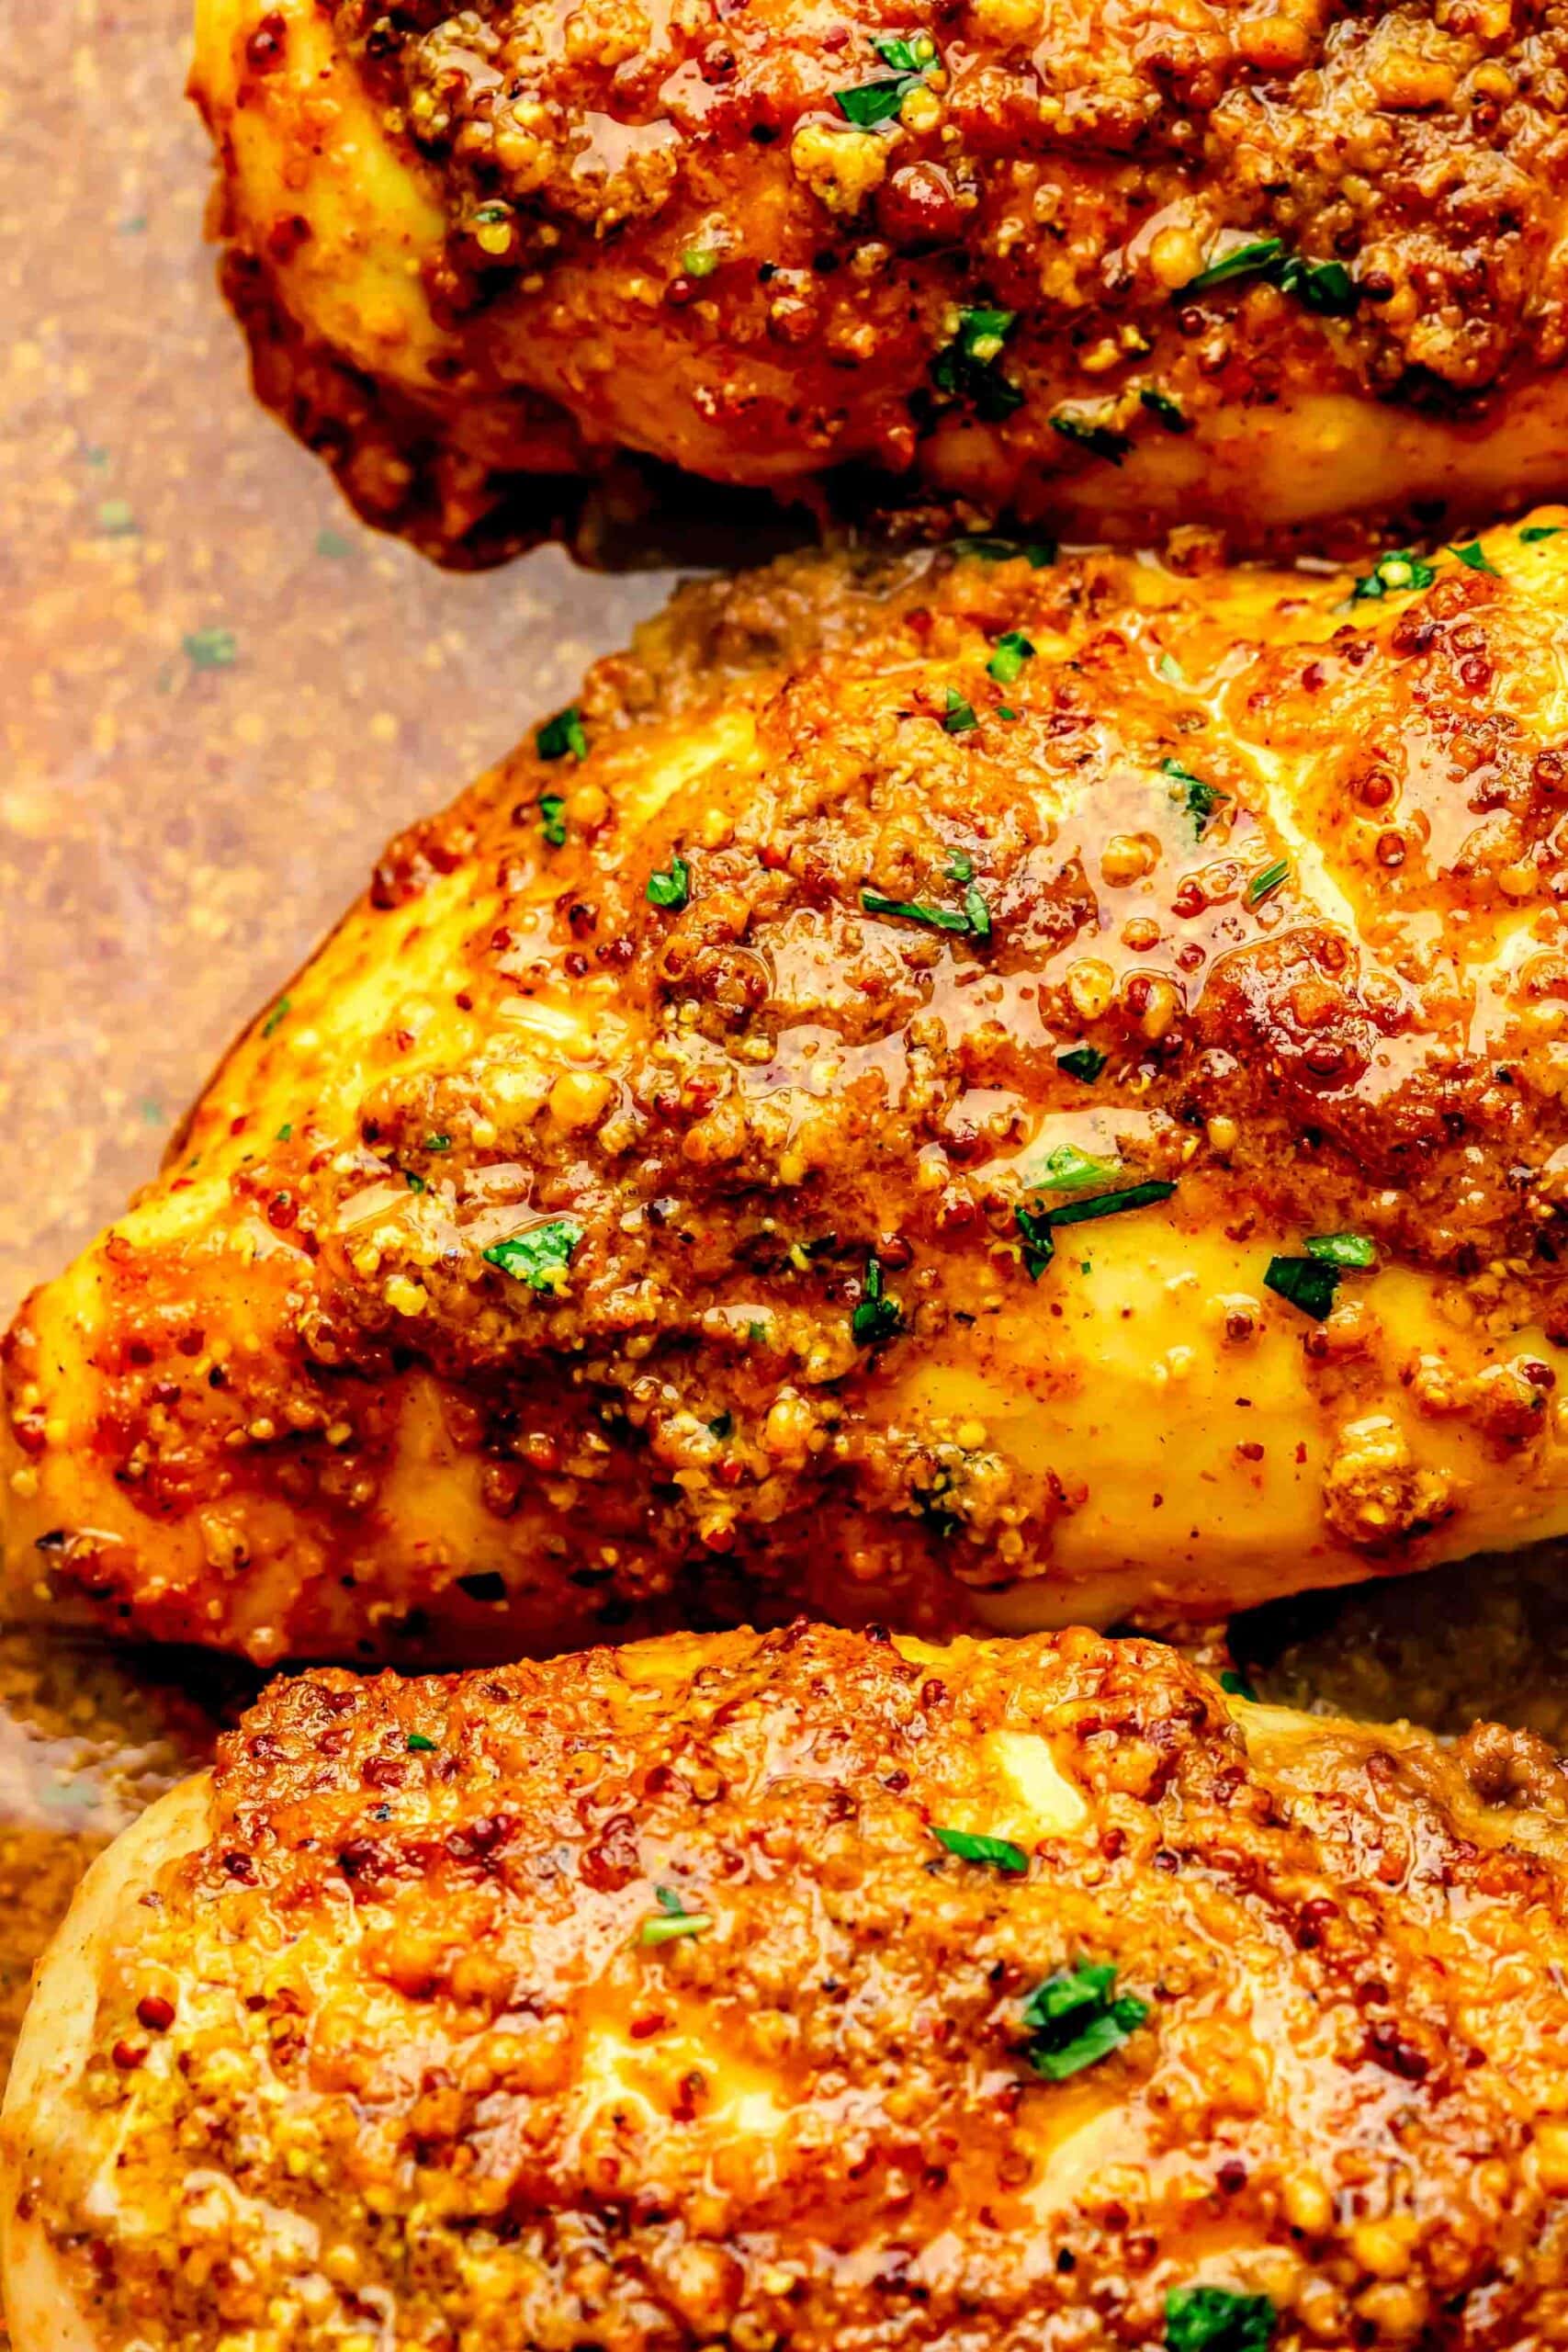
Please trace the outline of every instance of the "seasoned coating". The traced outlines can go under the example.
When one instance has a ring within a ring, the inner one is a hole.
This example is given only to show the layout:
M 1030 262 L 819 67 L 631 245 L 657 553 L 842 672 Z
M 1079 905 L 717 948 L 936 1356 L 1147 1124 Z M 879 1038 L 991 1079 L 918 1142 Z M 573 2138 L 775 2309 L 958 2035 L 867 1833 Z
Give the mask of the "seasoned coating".
M 1404 557 L 1360 579 L 1245 571 L 1185 581 L 1145 562 L 942 553 L 861 566 L 817 557 L 689 592 L 508 763 L 387 852 L 367 896 L 223 1064 L 154 1183 L 70 1272 L 26 1303 L 5 1347 L 5 1501 L 14 1594 L 87 1606 L 113 1627 L 282 1656 L 464 1659 L 566 1646 L 603 1631 L 822 1614 L 914 1630 L 1107 1622 L 1134 1605 L 1198 1617 L 1284 1591 L 1529 1541 L 1568 1527 L 1563 1237 L 1568 511 L 1420 563 Z
M 194 87 L 218 146 L 231 290 L 253 338 L 260 391 L 333 462 L 361 509 L 456 560 L 480 560 L 547 526 L 566 476 L 628 447 L 716 479 L 799 492 L 835 468 L 868 470 L 892 497 L 954 501 L 1135 537 L 1202 519 L 1250 545 L 1346 514 L 1483 516 L 1567 486 L 1568 379 L 1563 379 L 1568 30 L 1546 0 L 950 0 L 915 11 L 782 0 L 488 0 L 453 10 L 434 0 L 200 0 Z
M 173 1794 L 103 1861 L 41 1972 L 5 2110 L 5 2291 L 17 2352 L 208 2352 L 387 2344 L 494 2352 L 666 2352 L 700 2344 L 814 2352 L 1099 2352 L 1103 2346 L 1526 2347 L 1568 2337 L 1568 2006 L 1563 1769 L 1527 1736 L 1487 1732 L 1450 1756 L 1425 1734 L 1318 1720 L 1230 1700 L 1167 1649 L 1080 1634 L 945 1649 L 808 1628 L 665 1642 L 435 1681 L 317 1674 L 272 1688 L 203 1779 Z

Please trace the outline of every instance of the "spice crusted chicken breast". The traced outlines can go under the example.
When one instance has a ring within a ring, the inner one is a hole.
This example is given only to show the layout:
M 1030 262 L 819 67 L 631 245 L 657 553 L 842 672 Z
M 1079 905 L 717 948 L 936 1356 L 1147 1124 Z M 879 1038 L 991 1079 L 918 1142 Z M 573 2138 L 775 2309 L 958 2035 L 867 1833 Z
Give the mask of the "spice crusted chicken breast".
M 1247 545 L 1338 515 L 1398 516 L 1422 502 L 1476 517 L 1565 487 L 1568 376 L 1563 376 L 1568 30 L 1542 0 L 1409 0 L 1363 8 L 1322 0 L 1077 6 L 1059 0 L 952 0 L 917 11 L 777 1 L 492 0 L 454 10 L 434 0 L 200 0 L 194 86 L 219 152 L 231 293 L 252 333 L 261 392 L 332 459 L 359 506 L 454 559 L 491 557 L 540 525 L 541 493 L 514 498 L 521 478 L 590 470 L 623 447 L 715 479 L 795 491 L 845 465 L 901 481 L 904 493 L 1058 519 L 1098 537 L 1214 521 Z
M 4 2114 L 4 2291 L 16 2352 L 302 2352 L 373 2344 L 468 2352 L 668 2352 L 698 2345 L 829 2352 L 942 2346 L 948 2352 L 1261 2352 L 1334 2344 L 1493 2351 L 1562 2343 L 1568 2327 L 1568 1956 L 1563 1770 L 1531 1736 L 1479 1731 L 1462 1747 L 1233 1702 L 1167 1649 L 1080 1634 L 942 1649 L 801 1628 L 665 1641 L 436 1681 L 319 1674 L 273 1687 L 202 1778 L 168 1795 L 98 1863 L 38 1978 Z
M 1278 1593 L 1558 1534 L 1568 1525 L 1568 1444 L 1556 1367 L 1567 1336 L 1568 946 L 1568 511 L 1439 554 L 1321 579 L 1257 570 L 1190 580 L 1114 555 L 1042 565 L 987 548 L 860 563 L 816 556 L 689 592 L 495 773 L 388 851 L 368 894 L 221 1066 L 156 1181 L 68 1272 L 27 1301 L 4 1347 L 4 1498 L 14 1589 L 141 1634 L 292 1657 L 468 1660 L 637 1629 L 818 1614 L 925 1631 L 1212 1613 Z

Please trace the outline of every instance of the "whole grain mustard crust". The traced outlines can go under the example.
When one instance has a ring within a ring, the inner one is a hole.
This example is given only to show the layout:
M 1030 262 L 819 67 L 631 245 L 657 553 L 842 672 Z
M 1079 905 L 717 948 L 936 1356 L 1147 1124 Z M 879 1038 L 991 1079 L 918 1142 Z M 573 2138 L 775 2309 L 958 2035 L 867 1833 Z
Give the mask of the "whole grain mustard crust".
M 1568 2033 L 1562 1766 L 1529 1736 L 1487 1732 L 1447 1753 L 1424 1734 L 1312 1719 L 1230 1699 L 1164 1647 L 1077 1634 L 949 1650 L 804 1627 L 610 1650 L 440 1681 L 321 1673 L 275 1686 L 224 1745 L 190 1851 L 107 1886 L 90 1987 L 66 1937 L 44 1970 L 30 2034 L 55 2030 L 57 2000 L 87 1998 L 55 2098 L 6 2116 L 8 2290 L 19 2352 L 58 2341 L 15 2292 L 24 2236 L 47 2244 L 55 2324 L 78 2298 L 96 2351 L 361 2346 L 643 2352 L 704 2345 L 837 2352 L 913 2346 L 991 2352 L 1190 2343 L 1484 2347 L 1560 2343 L 1568 2332 Z M 1088 1979 L 1118 2015 L 1084 2047 L 1041 2025 L 1041 1989 Z
M 201 0 L 195 85 L 218 146 L 233 291 L 254 335 L 261 390 L 331 457 L 361 505 L 447 554 L 482 551 L 508 472 L 571 473 L 622 444 L 724 481 L 787 485 L 849 463 L 908 478 L 921 492 L 1139 532 L 1164 522 L 1219 521 L 1242 540 L 1347 512 L 1397 513 L 1422 498 L 1477 514 L 1511 494 L 1562 491 L 1567 41 L 1556 10 L 1538 0 L 1410 0 L 1360 9 L 1325 0 L 949 0 L 914 11 L 704 0 L 489 0 L 459 10 L 367 0 Z
M 922 1629 L 1104 1621 L 1133 1604 L 1190 1612 L 1553 1533 L 1568 1523 L 1562 1400 L 1568 853 L 1568 514 L 1555 510 L 1438 554 L 1325 577 L 1248 570 L 1191 578 L 1110 555 L 1048 562 L 1002 545 L 872 562 L 815 557 L 691 589 L 506 763 L 386 852 L 367 895 L 229 1057 L 140 1202 L 20 1313 L 5 1347 L 4 1498 L 12 1590 L 155 1635 L 290 1655 L 468 1658 L 617 1629 L 819 1612 Z

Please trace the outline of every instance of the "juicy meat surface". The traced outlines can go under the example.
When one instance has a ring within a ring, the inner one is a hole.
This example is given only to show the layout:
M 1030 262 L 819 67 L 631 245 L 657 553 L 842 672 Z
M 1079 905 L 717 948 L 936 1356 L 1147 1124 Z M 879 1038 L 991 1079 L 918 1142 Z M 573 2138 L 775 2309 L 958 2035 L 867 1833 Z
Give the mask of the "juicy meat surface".
M 331 458 L 364 511 L 459 560 L 496 554 L 547 520 L 551 492 L 516 503 L 518 477 L 578 473 L 625 447 L 718 480 L 796 491 L 846 465 L 883 478 L 887 494 L 1064 519 L 1100 537 L 1209 520 L 1248 545 L 1339 515 L 1401 516 L 1421 503 L 1474 517 L 1567 487 L 1568 377 L 1563 376 L 1568 29 L 1546 0 L 973 0 L 909 11 L 736 0 L 490 0 L 459 10 L 365 0 L 201 0 L 194 87 L 218 146 L 231 291 L 253 336 L 261 392 Z
M 17 2352 L 206 2352 L 254 2342 L 287 2352 L 368 2342 L 496 2352 L 794 2346 L 796 2352 L 1047 2352 L 1367 2345 L 1489 2352 L 1561 2341 L 1568 2284 L 1568 2020 L 1563 1768 L 1530 1736 L 1482 1730 L 1448 1753 L 1426 1734 L 1305 1717 L 1230 1698 L 1164 1647 L 1077 1634 L 942 1648 L 801 1627 L 660 1642 L 438 1680 L 316 1674 L 275 1686 L 222 1747 L 215 1774 L 174 1792 L 103 1860 L 41 1973 L 5 2111 L 5 2293 Z
M 1325 577 L 1249 570 L 1190 578 L 1116 556 L 1040 563 L 997 548 L 872 561 L 818 557 L 689 590 L 509 761 L 388 851 L 364 899 L 225 1060 L 152 1185 L 70 1271 L 26 1302 L 4 1347 L 3 1495 L 12 1591 L 141 1634 L 282 1656 L 460 1661 L 637 1629 L 818 1614 L 923 1630 L 1108 1622 L 1131 1607 L 1203 1616 L 1277 1593 L 1545 1537 L 1568 1526 L 1564 1419 L 1568 793 L 1564 514 L 1436 556 Z

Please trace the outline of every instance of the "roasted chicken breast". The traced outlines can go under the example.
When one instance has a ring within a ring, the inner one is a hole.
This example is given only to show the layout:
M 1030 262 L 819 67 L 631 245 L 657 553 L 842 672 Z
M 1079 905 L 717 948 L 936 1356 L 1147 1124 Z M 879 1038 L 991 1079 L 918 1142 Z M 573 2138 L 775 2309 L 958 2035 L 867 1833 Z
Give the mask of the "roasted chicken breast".
M 855 563 L 819 556 L 689 591 L 509 762 L 387 852 L 367 897 L 227 1058 L 152 1185 L 73 1267 L 26 1303 L 4 1347 L 4 1498 L 14 1595 L 84 1606 L 132 1632 L 285 1657 L 465 1657 L 563 1646 L 604 1630 L 818 1613 L 924 1630 L 1107 1622 L 1135 1605 L 1186 1616 L 1568 1529 L 1568 1444 L 1557 1370 L 1568 1334 L 1568 512 L 1422 560 L 1393 557 L 1359 578 L 1243 571 L 1189 580 L 1118 556 L 1042 564 L 996 548 Z
M 1259 2352 L 1330 2345 L 1513 2347 L 1561 2342 L 1568 2294 L 1568 1844 L 1562 1767 L 1527 1735 L 1478 1732 L 1456 1753 L 1407 1728 L 1372 1730 L 1230 1700 L 1165 1648 L 1078 1634 L 942 1648 L 804 1628 L 666 1641 L 444 1679 L 357 1681 L 338 1670 L 274 1686 L 204 1776 L 167 1796 L 99 1862 L 39 1976 L 4 2116 L 4 2291 L 16 2352 L 301 2352 L 378 2344 L 481 2352 L 673 2352 L 683 2346 L 965 2352 Z
M 1568 32 L 1542 0 L 1407 0 L 1365 8 L 1316 0 L 1244 7 L 975 0 L 916 11 L 698 0 L 659 10 L 636 0 L 483 0 L 457 10 L 434 0 L 200 0 L 194 88 L 217 141 L 233 294 L 252 333 L 262 393 L 332 458 L 360 507 L 456 558 L 498 554 L 550 510 L 519 478 L 590 469 L 623 446 L 718 480 L 797 492 L 829 469 L 861 466 L 910 495 L 1056 518 L 1100 537 L 1211 520 L 1247 543 L 1348 513 L 1385 518 L 1423 503 L 1475 517 L 1568 483 L 1568 376 L 1563 376 Z

